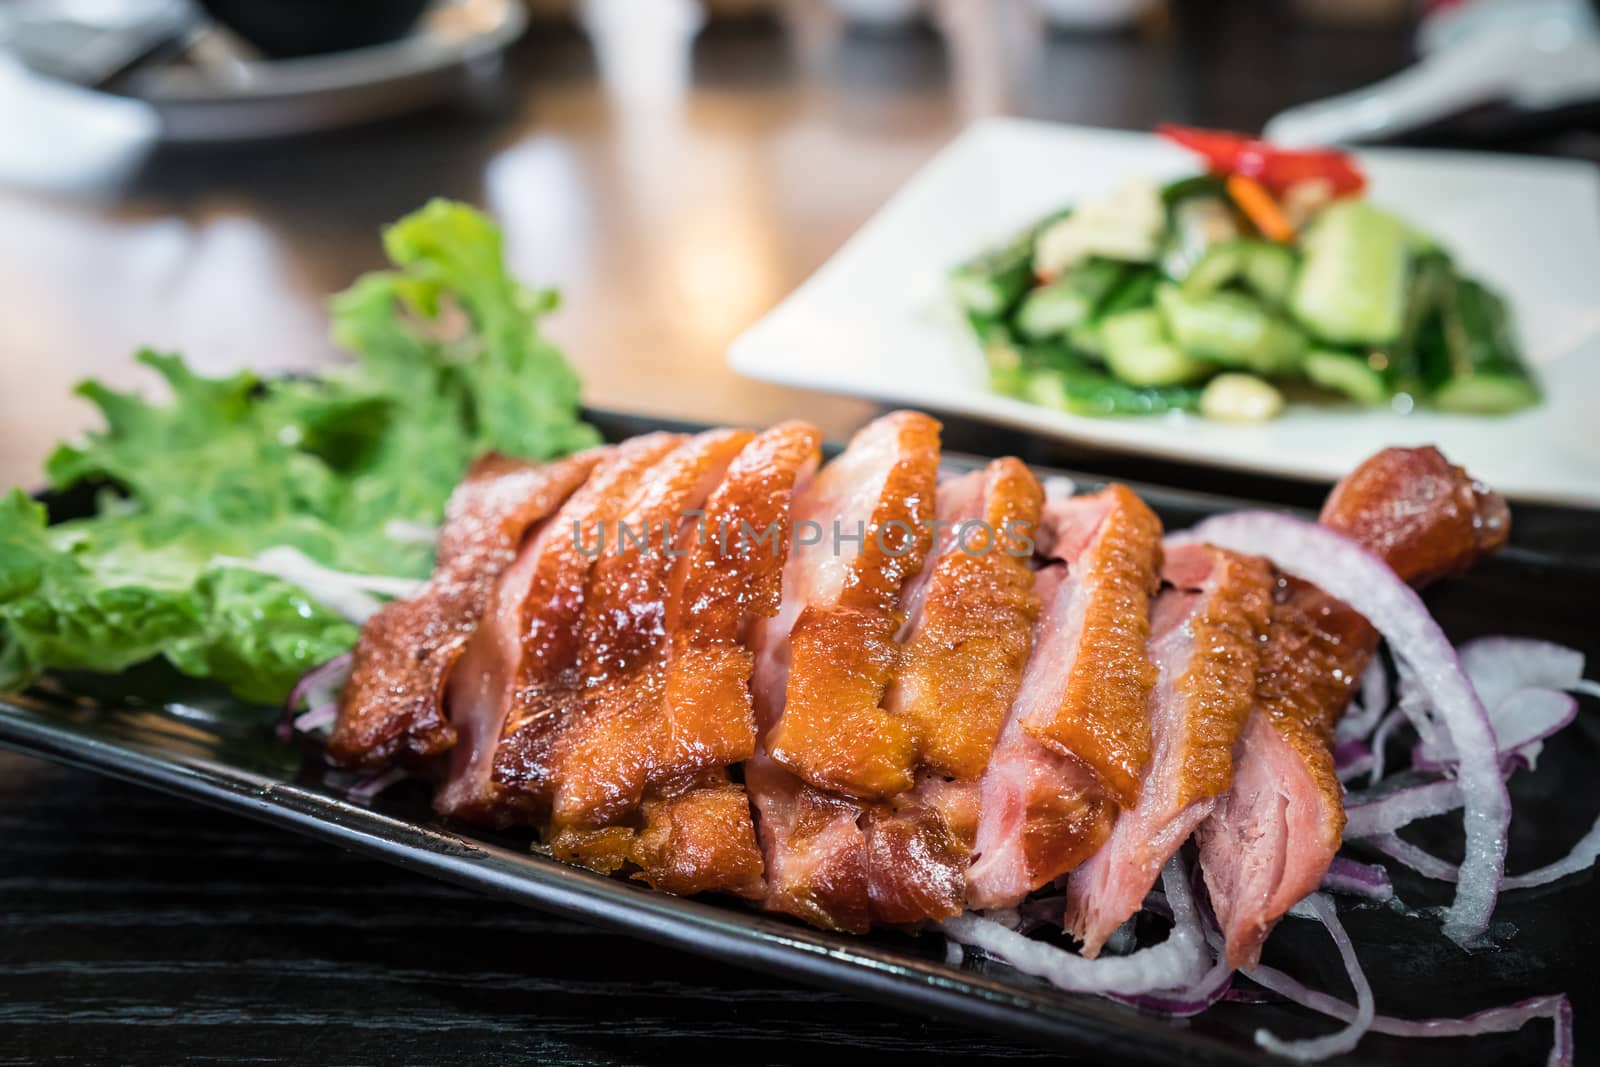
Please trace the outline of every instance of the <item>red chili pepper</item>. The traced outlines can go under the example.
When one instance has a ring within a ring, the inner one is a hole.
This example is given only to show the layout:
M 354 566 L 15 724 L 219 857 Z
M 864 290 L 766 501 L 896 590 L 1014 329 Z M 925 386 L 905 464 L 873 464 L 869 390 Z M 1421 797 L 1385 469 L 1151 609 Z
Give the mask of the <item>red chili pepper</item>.
M 1158 134 L 1202 156 L 1212 171 L 1224 175 L 1237 174 L 1252 178 L 1277 194 L 1300 182 L 1319 179 L 1329 182 L 1336 197 L 1358 192 L 1365 187 L 1365 177 L 1348 154 L 1332 149 L 1289 150 L 1277 148 L 1268 143 L 1235 133 L 1164 124 L 1156 128 Z

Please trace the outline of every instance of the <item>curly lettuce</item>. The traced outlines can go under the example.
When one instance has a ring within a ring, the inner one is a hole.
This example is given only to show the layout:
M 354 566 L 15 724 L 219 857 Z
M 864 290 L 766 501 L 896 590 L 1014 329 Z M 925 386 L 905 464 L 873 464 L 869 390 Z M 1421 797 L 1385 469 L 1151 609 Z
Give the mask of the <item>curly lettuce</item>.
M 46 464 L 49 485 L 58 492 L 87 484 L 102 486 L 92 515 L 50 525 L 44 508 L 19 490 L 0 500 L 0 691 L 19 689 L 52 668 L 113 672 L 159 656 L 190 676 L 216 679 L 246 701 L 278 702 L 304 671 L 352 646 L 357 629 L 291 583 L 237 565 L 270 547 L 291 546 L 327 567 L 367 574 L 421 577 L 431 568 L 430 547 L 386 534 L 390 522 L 437 524 L 448 495 L 472 459 L 488 449 L 543 460 L 595 444 L 597 433 L 579 419 L 579 378 L 539 330 L 540 317 L 554 306 L 553 295 L 524 288 L 507 272 L 499 229 L 482 214 L 462 204 L 436 200 L 387 229 L 384 244 L 395 269 L 366 275 L 332 302 L 334 336 L 357 360 L 317 377 L 262 379 L 249 372 L 214 379 L 195 374 L 177 356 L 146 351 L 136 357 L 164 379 L 171 399 L 161 404 L 90 381 L 78 390 L 101 410 L 105 427 L 56 450 Z

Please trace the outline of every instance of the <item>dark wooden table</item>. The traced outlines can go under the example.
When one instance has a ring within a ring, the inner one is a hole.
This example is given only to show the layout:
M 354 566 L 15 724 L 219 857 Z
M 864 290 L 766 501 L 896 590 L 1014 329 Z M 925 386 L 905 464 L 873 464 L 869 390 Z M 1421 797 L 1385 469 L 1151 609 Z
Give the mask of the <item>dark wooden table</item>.
M 337 357 L 324 338 L 323 297 L 381 261 L 376 228 L 435 194 L 483 202 L 504 221 L 518 272 L 565 289 L 566 309 L 553 324 L 600 405 L 754 424 L 800 413 L 840 435 L 869 416 L 868 404 L 749 384 L 722 367 L 724 345 L 821 262 L 920 164 L 971 118 L 999 112 L 1136 128 L 1164 119 L 1252 129 L 1280 107 L 1365 83 L 1405 63 L 1404 34 L 1302 28 L 1263 3 L 1180 3 L 1167 31 L 1105 38 L 1039 35 L 971 0 L 946 5 L 945 32 L 849 33 L 802 3 L 778 18 L 713 24 L 691 42 L 665 37 L 642 54 L 566 26 L 540 27 L 515 49 L 494 99 L 350 133 L 270 146 L 160 152 L 63 173 L 53 144 L 0 136 L 0 483 L 32 483 L 51 442 L 91 419 L 68 389 L 88 373 L 124 386 L 139 380 L 126 355 L 141 343 L 180 348 L 204 369 L 300 367 Z M 475 897 L 332 849 L 87 774 L 0 754 L 0 1063 L 238 1061 L 273 1063 L 732 1062 L 939 1062 L 982 1056 L 1037 1058 L 1028 1047 L 729 968 Z M 1012 447 L 1127 477 L 1172 478 L 1172 469 L 1017 441 L 973 426 L 951 427 L 960 448 Z M 1314 490 L 1232 478 L 1229 488 L 1309 502 Z M 1548 522 L 1552 544 L 1577 537 Z

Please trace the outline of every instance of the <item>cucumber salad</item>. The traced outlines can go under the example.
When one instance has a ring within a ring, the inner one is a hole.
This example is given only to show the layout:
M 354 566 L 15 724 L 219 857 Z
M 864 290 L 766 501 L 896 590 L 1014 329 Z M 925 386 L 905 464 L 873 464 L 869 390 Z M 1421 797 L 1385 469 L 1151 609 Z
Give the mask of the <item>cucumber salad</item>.
M 1279 414 L 1288 395 L 1403 411 L 1419 406 L 1460 413 L 1499 414 L 1538 403 L 1540 391 L 1519 350 L 1508 305 L 1498 293 L 1461 273 L 1436 241 L 1364 198 L 1365 178 L 1348 155 L 1329 149 L 1287 151 L 1233 133 L 1164 126 L 1158 132 L 1203 156 L 1208 172 L 1167 184 L 1136 180 L 1108 196 L 1052 215 L 951 271 L 950 288 L 983 348 L 995 391 L 1076 414 L 1123 415 L 1184 410 L 1231 421 L 1261 421 Z

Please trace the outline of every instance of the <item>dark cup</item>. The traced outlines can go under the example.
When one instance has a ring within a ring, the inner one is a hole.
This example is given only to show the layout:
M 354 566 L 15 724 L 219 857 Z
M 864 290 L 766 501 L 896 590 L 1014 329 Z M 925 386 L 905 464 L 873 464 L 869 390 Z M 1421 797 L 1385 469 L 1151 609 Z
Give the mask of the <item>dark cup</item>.
M 287 58 L 344 51 L 388 42 L 401 38 L 413 28 L 432 0 L 197 0 L 209 15 L 271 58 Z

